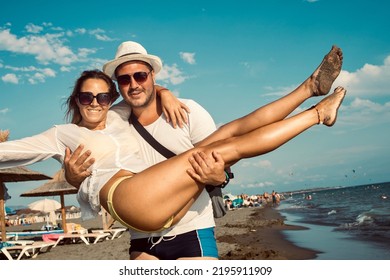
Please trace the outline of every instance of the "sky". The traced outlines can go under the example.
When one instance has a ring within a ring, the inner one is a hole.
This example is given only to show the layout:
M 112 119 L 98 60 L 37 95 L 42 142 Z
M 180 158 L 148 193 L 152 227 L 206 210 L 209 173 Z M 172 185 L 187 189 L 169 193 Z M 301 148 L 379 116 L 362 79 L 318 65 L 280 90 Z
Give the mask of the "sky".
M 235 177 L 223 192 L 254 194 L 275 191 L 281 192 L 320 187 L 349 186 L 390 181 L 390 109 L 390 22 L 388 15 L 389 1 L 302 0 L 228 1 L 124 1 L 120 2 L 96 1 L 5 1 L 0 11 L 0 129 L 9 129 L 11 140 L 41 133 L 53 125 L 65 123 L 63 102 L 70 93 L 76 79 L 84 69 L 100 69 L 106 61 L 113 59 L 117 48 L 121 42 L 130 40 L 139 42 L 152 54 L 160 56 L 164 65 L 162 72 L 157 76 L 157 82 L 169 88 L 179 97 L 196 100 L 211 114 L 218 126 L 246 114 L 288 93 L 310 76 L 333 45 L 341 47 L 344 53 L 343 70 L 333 85 L 347 88 L 347 95 L 340 109 L 337 122 L 333 127 L 315 126 L 273 152 L 256 158 L 242 160 L 232 167 Z M 12 197 L 6 205 L 26 205 L 38 198 L 21 198 L 19 194 L 42 185 L 44 181 L 6 184 Z M 32 165 L 28 167 L 51 176 L 62 167 L 53 160 Z M 322 99 L 318 97 L 306 101 L 294 113 L 307 109 Z M 73 194 L 64 198 L 67 205 L 78 205 Z

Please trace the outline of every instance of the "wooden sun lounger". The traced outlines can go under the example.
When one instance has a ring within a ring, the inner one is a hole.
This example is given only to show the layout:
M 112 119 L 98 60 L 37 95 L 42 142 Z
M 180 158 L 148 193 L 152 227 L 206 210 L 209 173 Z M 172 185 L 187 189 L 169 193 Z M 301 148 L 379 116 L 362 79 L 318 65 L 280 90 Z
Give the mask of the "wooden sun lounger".
M 24 256 L 30 257 L 32 258 L 36 258 L 39 253 L 43 252 L 47 252 L 51 250 L 51 249 L 55 244 L 55 242 L 46 242 L 36 241 L 31 244 L 21 245 L 9 246 L 11 247 L 5 247 L 1 248 L 1 252 L 10 260 L 19 260 Z
M 105 229 L 92 230 L 93 233 L 108 233 L 112 236 L 111 237 L 110 239 L 112 240 L 116 238 L 120 238 L 127 229 L 128 228 L 113 228 L 115 229 L 111 229 L 103 230 Z
M 91 244 L 90 238 L 94 239 L 93 244 L 95 244 L 101 240 L 103 240 L 111 234 L 107 233 L 90 233 L 80 234 L 68 233 L 66 234 L 59 234 L 58 238 L 53 247 L 55 247 L 62 241 L 68 240 L 73 243 L 76 243 L 81 240 L 82 241 L 87 245 Z

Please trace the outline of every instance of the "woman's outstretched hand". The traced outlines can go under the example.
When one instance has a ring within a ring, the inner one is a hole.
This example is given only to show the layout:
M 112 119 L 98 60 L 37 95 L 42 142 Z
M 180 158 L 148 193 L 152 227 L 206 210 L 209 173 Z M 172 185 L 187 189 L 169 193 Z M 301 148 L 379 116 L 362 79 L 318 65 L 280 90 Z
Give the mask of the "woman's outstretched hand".
M 72 154 L 71 150 L 68 147 L 66 148 L 64 162 L 65 177 L 68 183 L 72 185 L 77 188 L 79 188 L 84 179 L 91 175 L 91 170 L 90 172 L 89 167 L 95 162 L 95 158 L 90 158 L 92 152 L 88 150 L 82 153 L 84 147 L 81 143 Z

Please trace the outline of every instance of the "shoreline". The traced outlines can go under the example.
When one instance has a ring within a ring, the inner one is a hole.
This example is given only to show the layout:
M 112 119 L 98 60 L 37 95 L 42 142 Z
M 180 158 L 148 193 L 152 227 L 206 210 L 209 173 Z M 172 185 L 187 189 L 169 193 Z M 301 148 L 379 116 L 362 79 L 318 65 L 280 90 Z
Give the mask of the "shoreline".
M 298 260 L 315 259 L 320 252 L 306 248 L 299 247 L 287 239 L 283 231 L 290 230 L 308 230 L 307 228 L 299 226 L 285 224 L 285 219 L 279 211 L 270 206 L 266 206 L 261 208 L 243 208 L 228 212 L 226 216 L 219 219 L 216 219 L 217 244 L 221 260 Z
M 319 252 L 310 249 L 298 247 L 287 239 L 283 232 L 286 230 L 308 230 L 303 227 L 285 224 L 285 219 L 279 211 L 269 206 L 264 207 L 248 208 L 243 208 L 230 211 L 223 217 L 216 220 L 216 227 L 215 231 L 220 260 L 298 260 L 315 259 Z M 129 260 L 128 249 L 130 245 L 129 233 L 125 232 L 120 239 L 108 240 L 87 246 L 83 243 L 62 245 L 57 246 L 48 252 L 39 254 L 36 258 L 27 260 Z M 92 220 L 84 221 L 78 219 L 67 221 L 81 224 L 84 228 L 91 229 L 100 229 L 102 224 L 100 217 Z M 29 226 L 25 226 L 7 227 L 7 231 L 22 231 L 39 229 L 43 224 L 34 224 Z M 114 227 L 120 227 L 120 224 L 115 223 Z

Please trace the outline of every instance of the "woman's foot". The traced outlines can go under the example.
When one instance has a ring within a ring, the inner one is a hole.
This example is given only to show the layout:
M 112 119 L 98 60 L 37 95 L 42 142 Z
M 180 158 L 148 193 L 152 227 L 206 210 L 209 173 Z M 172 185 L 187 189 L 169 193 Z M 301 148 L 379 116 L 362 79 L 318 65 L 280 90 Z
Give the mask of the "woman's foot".
M 330 127 L 331 126 L 333 126 L 336 121 L 337 117 L 338 110 L 345 96 L 346 92 L 346 90 L 342 87 L 337 87 L 333 93 L 319 102 L 315 107 L 317 111 L 319 122 L 320 123 Z
M 343 61 L 343 57 L 342 50 L 336 46 L 332 46 L 331 51 L 326 55 L 321 63 L 311 76 L 309 80 L 310 80 L 312 93 L 313 96 L 317 96 L 326 95 L 329 91 L 334 81 L 340 73 Z

